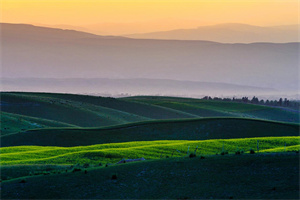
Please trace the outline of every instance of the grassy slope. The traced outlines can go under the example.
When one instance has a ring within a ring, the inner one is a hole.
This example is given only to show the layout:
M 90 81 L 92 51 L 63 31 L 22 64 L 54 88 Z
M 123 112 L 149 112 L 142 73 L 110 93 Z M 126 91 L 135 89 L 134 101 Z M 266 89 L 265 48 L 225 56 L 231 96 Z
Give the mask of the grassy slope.
M 195 141 L 165 140 L 161 141 L 117 143 L 88 146 L 81 146 L 65 148 L 66 147 L 52 147 L 30 146 L 22 146 L 1 148 L 0 163 L 2 165 L 33 164 L 74 164 L 78 163 L 82 164 L 87 163 L 91 164 L 106 163 L 114 163 L 119 161 L 123 158 L 132 159 L 144 157 L 146 159 L 157 159 L 162 156 L 177 157 L 187 156 L 187 150 L 193 153 L 198 146 L 197 153 L 203 155 L 213 155 L 221 152 L 223 148 L 230 153 L 234 153 L 238 149 L 243 149 L 247 151 L 251 148 L 256 150 L 257 140 L 259 140 L 260 147 L 260 151 L 265 150 L 263 151 L 274 152 L 278 148 L 282 148 L 286 145 L 287 148 L 292 147 L 293 150 L 299 151 L 300 137 L 267 137 L 242 139 L 212 140 Z
M 62 172 L 66 170 L 70 170 L 70 166 L 68 165 L 38 165 L 34 164 L 36 165 L 1 165 L 1 179 L 2 181 L 9 180 L 17 178 L 24 177 L 30 175 L 37 175 L 51 172 L 52 173 L 58 172 L 58 171 Z
M 1 92 L 1 110 L 7 112 L 32 117 L 51 120 L 72 125 L 84 127 L 95 127 L 108 126 L 152 119 L 192 118 L 223 116 L 233 116 L 240 117 L 257 118 L 281 121 L 299 122 L 299 113 L 286 111 L 280 109 L 248 104 L 244 104 L 232 102 L 209 101 L 187 98 L 161 97 L 135 97 L 118 99 L 79 95 L 66 94 L 44 93 L 7 93 Z M 3 134 L 18 132 L 23 129 L 31 129 L 36 127 L 27 125 L 22 123 L 14 123 L 12 128 L 11 126 L 13 120 L 11 117 L 10 120 L 1 122 L 6 129 L 2 130 Z
M 157 105 L 170 108 L 179 110 L 185 112 L 192 113 L 198 115 L 202 117 L 221 116 L 226 116 L 247 117 L 264 119 L 288 122 L 300 122 L 299 113 L 295 112 L 288 111 L 277 108 L 259 105 L 239 103 L 235 102 L 213 101 L 197 99 L 188 98 L 168 97 L 162 97 L 145 96 L 141 97 L 134 97 L 124 98 L 122 99 L 131 102 L 141 102 L 153 105 Z
M 1 136 L 3 135 L 7 135 L 7 134 L 19 132 L 30 129 L 42 128 L 55 127 L 76 127 L 74 125 L 55 121 L 51 120 L 41 119 L 43 118 L 37 118 L 21 115 L 13 114 L 11 113 L 1 112 Z
M 239 118 L 205 118 L 201 119 L 166 120 L 140 122 L 103 128 L 91 128 L 87 129 L 73 128 L 45 129 L 38 129 L 0 137 L 2 147 L 11 146 L 27 145 L 50 146 L 78 146 L 98 144 L 135 141 L 171 140 L 195 140 L 218 139 L 238 138 L 257 137 L 280 136 L 299 136 L 299 125 L 267 121 Z
M 99 97 L 83 95 L 68 94 L 48 93 L 12 93 L 16 95 L 20 95 L 33 96 L 41 98 L 43 97 L 59 99 L 67 101 L 72 101 L 79 102 L 96 106 L 104 107 L 139 116 L 152 119 L 163 119 L 184 118 L 190 118 L 197 117 L 192 114 L 186 113 L 180 111 L 162 107 L 136 102 L 130 102 L 117 99 L 113 98 Z
M 66 100 L 58 98 L 49 97 L 41 95 L 30 95 L 30 93 L 1 93 L 1 100 L 2 104 L 1 109 L 6 112 L 13 113 L 52 120 L 59 121 L 72 124 L 79 126 L 86 127 L 92 127 L 113 125 L 131 122 L 139 121 L 148 120 L 148 118 L 124 112 L 90 104 L 85 102 Z
M 74 173 L 68 173 L 27 177 L 25 183 L 19 183 L 20 179 L 2 182 L 1 185 L 2 190 L 0 195 L 4 199 L 45 199 L 49 198 L 58 199 L 123 199 L 127 198 L 134 199 L 208 199 L 212 198 L 217 199 L 226 199 L 230 198 L 239 199 L 299 199 L 299 161 L 298 154 L 292 153 L 286 154 L 262 154 L 235 156 L 236 155 L 206 157 L 206 159 L 194 158 L 173 158 L 124 164 L 115 166 L 87 169 L 86 175 L 83 171 Z M 111 180 L 111 175 L 117 173 L 117 180 Z

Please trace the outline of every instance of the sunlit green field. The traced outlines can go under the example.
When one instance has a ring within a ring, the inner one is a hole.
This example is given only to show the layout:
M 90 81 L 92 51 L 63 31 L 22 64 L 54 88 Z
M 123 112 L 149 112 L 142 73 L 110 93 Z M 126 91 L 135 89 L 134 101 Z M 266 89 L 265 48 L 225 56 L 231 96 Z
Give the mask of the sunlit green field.
M 237 150 L 242 150 L 248 153 L 250 149 L 257 151 L 257 143 L 259 143 L 259 152 L 298 151 L 300 143 L 300 137 L 297 136 L 293 137 L 269 137 L 255 138 L 216 140 L 191 141 L 179 140 L 148 141 L 104 144 L 88 146 L 68 147 L 54 147 L 32 146 L 21 146 L 1 148 L 0 164 L 5 165 L 28 164 L 82 164 L 87 163 L 92 164 L 96 164 L 100 162 L 107 163 L 114 163 L 123 159 L 131 159 L 144 157 L 146 159 L 156 159 L 168 157 L 182 157 L 187 156 L 191 153 L 195 153 L 199 155 L 212 155 L 226 151 L 230 154 L 234 154 Z

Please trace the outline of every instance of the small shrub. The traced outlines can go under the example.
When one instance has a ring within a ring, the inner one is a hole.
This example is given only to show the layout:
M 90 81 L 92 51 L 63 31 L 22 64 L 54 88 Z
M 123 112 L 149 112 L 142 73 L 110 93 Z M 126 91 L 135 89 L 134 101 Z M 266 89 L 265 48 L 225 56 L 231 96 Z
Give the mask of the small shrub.
M 88 168 L 90 165 L 87 163 L 86 162 L 83 166 L 84 168 Z
M 72 173 L 77 172 L 82 170 L 79 168 L 75 168 L 71 171 L 74 172 Z
M 237 149 L 235 153 L 235 155 L 239 155 L 244 153 L 244 151 L 239 149 Z
M 107 154 L 106 153 L 105 158 L 113 158 L 116 157 L 112 154 Z
M 228 151 L 223 151 L 219 154 L 224 155 L 228 154 Z
M 113 174 L 111 178 L 112 180 L 116 180 L 117 178 L 117 174 Z
M 43 171 L 42 174 L 44 175 L 48 175 L 52 173 L 48 171 L 47 171 Z
M 255 151 L 252 149 L 250 149 L 249 153 L 251 154 L 255 154 Z
M 190 153 L 189 155 L 189 159 L 190 158 L 196 157 L 196 154 L 194 153 Z
M 26 183 L 26 181 L 27 180 L 23 179 L 18 183 Z

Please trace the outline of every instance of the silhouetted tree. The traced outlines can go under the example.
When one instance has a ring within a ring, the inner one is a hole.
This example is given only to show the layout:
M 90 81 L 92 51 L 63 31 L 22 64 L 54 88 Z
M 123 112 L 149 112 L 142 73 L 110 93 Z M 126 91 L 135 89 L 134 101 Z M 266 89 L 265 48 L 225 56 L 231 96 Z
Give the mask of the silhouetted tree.
M 282 106 L 282 103 L 283 101 L 281 97 L 278 102 L 279 106 Z

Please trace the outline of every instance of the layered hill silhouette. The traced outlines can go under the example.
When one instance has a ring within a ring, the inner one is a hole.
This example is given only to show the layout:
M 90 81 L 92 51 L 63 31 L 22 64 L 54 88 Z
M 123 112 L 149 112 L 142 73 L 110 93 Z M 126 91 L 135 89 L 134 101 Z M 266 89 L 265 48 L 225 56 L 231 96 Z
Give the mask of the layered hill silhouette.
M 143 39 L 131 39 L 119 37 L 104 37 L 82 32 L 15 24 L 1 24 L 2 56 L 2 77 L 11 78 L 23 77 L 28 78 L 98 78 L 102 77 L 120 79 L 144 78 L 153 79 L 160 79 L 183 80 L 207 82 L 217 82 L 280 89 L 287 91 L 296 91 L 298 82 L 298 67 L 299 43 L 288 43 L 280 44 L 266 43 L 244 44 L 223 44 L 214 42 L 202 41 L 147 40 Z
M 108 39 L 112 39 L 121 38 L 123 37 L 105 36 L 101 36 L 90 33 L 79 31 L 67 29 L 51 28 L 44 27 L 31 25 L 29 24 L 17 24 L 1 23 L 1 37 L 8 40 L 10 39 L 15 40 L 19 39 L 20 40 L 25 39 L 29 41 L 34 40 L 40 41 L 47 40 L 67 40 L 78 39 L 89 38 Z
M 1 81 L 2 87 L 2 91 L 23 91 L 28 92 L 32 91 L 41 92 L 81 93 L 90 94 L 96 93 L 108 96 L 115 96 L 126 93 L 132 95 L 139 95 L 143 94 L 154 95 L 161 95 L 178 96 L 182 95 L 199 97 L 202 95 L 218 96 L 223 94 L 228 95 L 252 95 L 250 96 L 272 94 L 280 91 L 278 91 L 272 88 L 257 87 L 232 84 L 207 82 L 193 81 L 182 81 L 163 79 L 118 79 L 96 78 L 71 78 L 61 79 L 55 78 L 2 78 Z
M 201 26 L 197 28 L 193 29 L 180 29 L 167 31 L 146 33 L 142 34 L 131 34 L 126 36 L 134 38 L 153 39 L 163 39 L 186 40 L 205 40 L 226 43 L 244 43 L 265 42 L 282 43 L 291 42 L 295 42 L 299 41 L 299 25 L 280 26 L 266 27 L 249 25 L 245 24 L 229 23 L 227 24 L 221 24 L 209 26 Z

